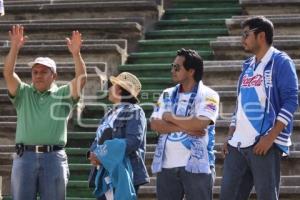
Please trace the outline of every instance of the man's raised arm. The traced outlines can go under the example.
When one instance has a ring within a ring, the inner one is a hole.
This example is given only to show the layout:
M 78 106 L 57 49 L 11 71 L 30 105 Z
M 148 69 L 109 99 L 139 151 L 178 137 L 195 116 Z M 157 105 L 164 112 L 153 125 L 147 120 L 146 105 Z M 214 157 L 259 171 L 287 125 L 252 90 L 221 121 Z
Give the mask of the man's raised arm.
M 67 45 L 69 50 L 72 55 L 75 65 L 75 77 L 71 82 L 71 95 L 74 99 L 78 99 L 80 96 L 82 90 L 86 82 L 87 77 L 85 64 L 81 56 L 80 50 L 82 42 L 81 35 L 82 34 L 78 31 L 74 31 L 73 30 L 71 40 L 70 38 L 66 38 L 67 42 Z
M 17 74 L 15 72 L 15 67 L 18 54 L 20 49 L 23 45 L 25 43 L 26 37 L 22 34 L 24 34 L 24 27 L 19 25 L 14 25 L 11 31 L 9 31 L 9 35 L 11 43 L 10 44 L 10 50 L 8 54 L 5 59 L 4 64 L 3 74 L 9 93 L 11 96 L 15 96 L 17 91 L 17 89 L 21 81 Z

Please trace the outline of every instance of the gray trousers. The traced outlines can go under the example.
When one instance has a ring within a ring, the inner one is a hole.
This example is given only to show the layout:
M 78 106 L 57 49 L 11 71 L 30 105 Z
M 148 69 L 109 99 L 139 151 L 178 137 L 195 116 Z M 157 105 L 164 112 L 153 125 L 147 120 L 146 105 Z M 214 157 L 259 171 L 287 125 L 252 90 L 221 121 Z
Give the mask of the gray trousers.
M 215 173 L 213 168 L 211 174 L 197 173 L 191 173 L 186 171 L 184 167 L 177 167 L 179 168 L 163 169 L 157 175 L 157 200 L 182 200 L 185 195 L 185 200 L 212 200 L 212 194 L 213 182 Z
M 223 176 L 222 180 L 221 189 L 220 200 L 247 200 L 254 185 L 258 200 L 279 200 L 280 169 L 280 165 L 281 151 L 274 144 L 265 156 L 258 156 L 253 154 L 253 146 L 246 148 L 242 148 L 238 150 L 237 148 L 228 145 L 228 150 L 229 152 L 226 156 L 224 163 Z

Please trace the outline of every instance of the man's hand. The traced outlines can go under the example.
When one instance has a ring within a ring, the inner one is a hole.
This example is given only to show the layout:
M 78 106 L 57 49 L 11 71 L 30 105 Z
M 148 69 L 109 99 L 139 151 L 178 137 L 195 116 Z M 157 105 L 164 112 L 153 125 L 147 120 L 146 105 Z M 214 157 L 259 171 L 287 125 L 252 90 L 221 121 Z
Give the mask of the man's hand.
M 236 128 L 234 127 L 236 126 L 230 126 L 228 132 L 228 134 L 227 139 L 226 137 L 224 144 L 223 142 L 222 151 L 223 157 L 225 157 L 228 153 L 228 140 L 229 140 L 231 139 Z
M 206 135 L 207 131 L 205 130 L 193 131 L 187 130 L 189 131 L 183 131 L 185 132 L 189 135 L 194 136 L 202 137 Z
M 27 38 L 28 37 L 24 36 L 24 27 L 20 25 L 16 25 L 12 26 L 12 28 L 10 32 L 9 30 L 9 36 L 11 43 L 11 48 L 16 48 L 17 51 L 23 46 Z
M 172 117 L 173 119 L 173 114 L 170 112 L 165 112 L 162 117 L 163 120 L 167 122 L 171 122 Z
M 226 140 L 223 144 L 222 149 L 222 154 L 224 158 L 228 153 L 228 140 Z
M 268 135 L 262 136 L 257 144 L 255 145 L 253 150 L 254 154 L 263 156 L 266 155 L 270 148 L 272 147 L 273 143 L 274 140 L 273 140 L 271 135 L 269 133 Z
M 89 159 L 91 164 L 95 166 L 99 166 L 101 164 L 97 157 L 95 153 L 91 152 L 90 151 L 90 155 L 88 159 Z
M 282 131 L 284 129 L 285 125 L 284 123 L 278 120 L 275 123 L 274 127 L 271 129 L 267 135 L 261 137 L 258 143 L 254 146 L 253 153 L 257 155 L 266 155 L 268 151 L 272 146 L 274 142 L 274 141 L 277 137 Z
M 71 53 L 74 55 L 79 54 L 80 52 L 80 50 L 82 43 L 81 33 L 78 31 L 73 31 L 72 34 L 71 40 L 70 38 L 66 38 L 67 42 L 67 45 L 70 52 Z

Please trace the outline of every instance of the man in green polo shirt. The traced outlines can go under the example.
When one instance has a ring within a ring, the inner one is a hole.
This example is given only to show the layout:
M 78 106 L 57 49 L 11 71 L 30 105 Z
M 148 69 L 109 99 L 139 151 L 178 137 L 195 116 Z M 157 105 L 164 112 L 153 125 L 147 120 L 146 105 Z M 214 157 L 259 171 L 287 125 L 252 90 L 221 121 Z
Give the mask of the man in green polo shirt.
M 15 72 L 15 65 L 19 51 L 25 42 L 24 30 L 23 26 L 15 25 L 9 33 L 11 43 L 10 50 L 5 59 L 3 74 L 7 85 L 9 96 L 16 109 L 17 113 L 16 150 L 18 155 L 14 158 L 12 170 L 11 181 L 12 196 L 14 200 L 27 200 L 36 199 L 38 192 L 42 200 L 61 200 L 65 199 L 69 172 L 67 157 L 64 150 L 67 140 L 67 121 L 71 111 L 78 101 L 82 90 L 86 81 L 86 68 L 80 53 L 81 43 L 81 34 L 77 31 L 73 31 L 71 39 L 67 38 L 67 45 L 75 64 L 75 77 L 69 84 L 58 87 L 54 82 L 57 76 L 55 61 L 47 57 L 39 57 L 27 64 L 31 67 L 32 80 L 32 84 L 23 83 Z

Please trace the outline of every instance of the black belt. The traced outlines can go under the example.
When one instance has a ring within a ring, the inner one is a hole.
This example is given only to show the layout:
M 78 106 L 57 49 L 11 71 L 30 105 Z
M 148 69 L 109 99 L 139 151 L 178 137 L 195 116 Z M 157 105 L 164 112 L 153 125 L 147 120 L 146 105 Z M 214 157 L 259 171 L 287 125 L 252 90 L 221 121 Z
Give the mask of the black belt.
M 53 145 L 21 145 L 17 144 L 16 146 L 16 150 L 17 149 L 25 151 L 32 151 L 36 153 L 45 153 L 55 151 L 63 150 L 64 148 L 63 146 Z

